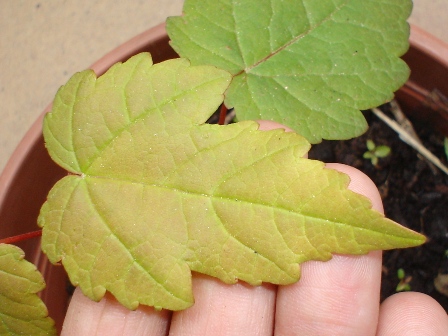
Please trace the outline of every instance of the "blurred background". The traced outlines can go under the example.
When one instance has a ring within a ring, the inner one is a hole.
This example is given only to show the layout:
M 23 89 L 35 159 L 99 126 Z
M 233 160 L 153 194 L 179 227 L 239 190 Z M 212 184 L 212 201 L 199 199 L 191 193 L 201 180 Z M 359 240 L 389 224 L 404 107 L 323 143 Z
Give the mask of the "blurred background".
M 0 0 L 0 172 L 23 136 L 42 111 L 51 101 L 58 88 L 65 83 L 73 73 L 86 68 L 105 54 L 144 30 L 163 22 L 167 16 L 181 15 L 183 0 L 135 0 L 123 1 L 101 0 Z M 414 10 L 409 22 L 419 26 L 448 43 L 448 0 L 414 0 Z

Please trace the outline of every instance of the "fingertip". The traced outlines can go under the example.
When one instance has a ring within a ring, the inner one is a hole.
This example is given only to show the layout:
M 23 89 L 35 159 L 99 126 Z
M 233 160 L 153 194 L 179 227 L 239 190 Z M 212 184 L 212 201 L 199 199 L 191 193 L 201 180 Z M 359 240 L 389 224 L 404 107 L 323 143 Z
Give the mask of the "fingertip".
M 384 301 L 381 306 L 377 331 L 377 335 L 382 336 L 392 335 L 396 336 L 405 335 L 448 335 L 448 317 L 442 306 L 435 300 L 431 297 L 425 294 L 416 292 L 405 292 L 395 294 Z
M 283 129 L 287 132 L 294 132 L 292 129 L 284 125 L 274 121 L 268 120 L 258 120 L 259 128 L 259 130 L 268 131 L 268 130 L 279 129 Z
M 311 261 L 302 265 L 302 278 L 299 283 L 279 288 L 277 300 L 277 318 L 279 329 L 287 325 L 291 326 L 290 319 L 301 322 L 293 327 L 305 334 L 323 334 L 332 328 L 338 328 L 344 330 L 346 334 L 361 335 L 363 330 L 375 330 L 378 321 L 379 299 L 381 276 L 381 251 L 373 251 L 366 255 L 358 256 L 334 256 L 333 259 L 324 263 Z M 381 198 L 375 185 L 369 177 L 360 171 L 347 165 L 331 163 L 325 167 L 347 174 L 350 178 L 349 189 L 370 199 L 374 209 L 381 212 L 383 210 Z M 283 330 L 287 335 L 291 330 Z M 293 308 L 295 313 L 290 313 Z M 352 318 L 357 315 L 357 319 Z

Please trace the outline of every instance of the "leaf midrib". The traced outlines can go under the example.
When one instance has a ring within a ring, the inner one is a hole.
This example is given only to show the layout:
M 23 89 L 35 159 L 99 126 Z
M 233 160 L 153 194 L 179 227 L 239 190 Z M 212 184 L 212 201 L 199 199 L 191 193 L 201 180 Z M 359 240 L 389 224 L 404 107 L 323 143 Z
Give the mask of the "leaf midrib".
M 81 172 L 87 172 L 90 168 L 102 154 L 105 150 L 108 147 L 117 139 L 119 138 L 121 134 L 140 121 L 143 120 L 150 115 L 153 111 L 162 110 L 166 106 L 174 101 L 194 92 L 196 90 L 208 85 L 213 82 L 217 80 L 221 79 L 221 77 L 212 79 L 211 81 L 204 82 L 197 86 L 191 88 L 191 89 L 184 91 L 177 95 L 171 97 L 160 103 L 155 103 L 154 106 L 146 110 L 139 116 L 133 120 L 132 120 L 123 127 L 116 132 L 114 134 L 109 141 L 105 142 L 101 148 L 97 148 L 97 154 L 89 159 L 90 162 L 86 166 L 82 167 L 78 164 Z M 75 152 L 75 157 L 76 155 L 76 149 Z M 147 93 L 151 94 L 152 92 Z M 191 122 L 194 124 L 194 121 Z
M 261 64 L 267 61 L 299 40 L 308 35 L 314 30 L 318 28 L 331 19 L 335 14 L 339 12 L 347 5 L 350 0 L 346 0 L 345 2 L 338 7 L 325 18 L 318 24 L 310 28 L 306 31 L 291 39 L 291 40 L 275 50 L 268 55 L 263 58 L 252 65 L 247 67 L 239 72 L 234 76 L 237 76 L 244 72 L 248 73 L 255 68 Z
M 310 214 L 304 214 L 288 208 L 278 206 L 265 203 L 227 196 L 202 193 L 176 187 L 156 184 L 148 184 L 141 182 L 135 181 L 131 182 L 127 180 L 122 180 L 114 178 L 103 177 L 99 176 L 83 175 L 75 175 L 81 178 L 86 177 L 93 179 L 98 179 L 118 181 L 122 181 L 125 183 L 140 185 L 147 188 L 157 188 L 171 191 L 177 193 L 181 193 L 186 194 L 191 196 L 204 197 L 208 199 L 216 199 L 231 202 L 246 203 L 253 206 L 259 206 L 266 207 L 274 209 L 291 214 L 315 220 L 328 221 L 335 225 L 345 226 L 349 226 L 354 229 L 365 230 L 371 232 L 383 234 L 380 230 L 374 230 L 374 228 L 370 228 L 362 227 L 355 226 L 341 222 L 332 221 L 328 220 L 330 219 L 313 216 Z M 410 237 L 405 239 L 411 239 Z

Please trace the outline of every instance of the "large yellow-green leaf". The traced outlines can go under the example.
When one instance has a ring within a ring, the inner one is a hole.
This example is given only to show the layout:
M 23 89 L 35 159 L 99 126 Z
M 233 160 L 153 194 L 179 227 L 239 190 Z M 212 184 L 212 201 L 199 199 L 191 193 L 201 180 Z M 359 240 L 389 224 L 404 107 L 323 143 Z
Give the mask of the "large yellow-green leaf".
M 259 131 L 257 122 L 247 121 L 225 126 L 203 124 L 220 103 L 230 80 L 230 74 L 209 66 L 192 66 L 183 58 L 152 65 L 148 54 L 139 54 L 123 64 L 116 65 L 98 80 L 90 70 L 77 74 L 58 92 L 53 109 L 45 118 L 44 133 L 47 147 L 52 157 L 72 173 L 54 186 L 41 210 L 38 223 L 43 227 L 42 247 L 52 262 L 62 261 L 73 283 L 92 299 L 99 300 L 108 289 L 125 307 L 136 308 L 139 303 L 176 310 L 192 305 L 191 270 L 220 278 L 225 283 L 233 283 L 240 279 L 255 285 L 265 281 L 277 284 L 291 284 L 299 279 L 299 263 L 312 259 L 327 260 L 334 253 L 362 254 L 372 250 L 419 245 L 425 240 L 422 236 L 398 225 L 372 210 L 367 199 L 348 190 L 348 176 L 325 168 L 323 163 L 302 158 L 309 148 L 309 143 L 301 136 L 281 130 Z
M 399 57 L 408 49 L 409 26 L 406 22 L 412 7 L 412 0 L 240 0 L 186 0 L 184 6 L 184 16 L 168 18 L 167 29 L 173 48 L 183 57 L 190 59 L 193 65 L 210 64 L 230 71 L 234 77 L 226 95 L 225 105 L 235 108 L 239 120 L 273 119 L 290 127 L 315 144 L 322 139 L 346 139 L 362 134 L 368 126 L 359 110 L 375 107 L 391 99 L 394 93 L 407 79 L 410 70 Z
M 44 289 L 45 285 L 43 278 L 34 265 L 24 259 L 24 254 L 22 250 L 16 246 L 5 244 L 0 244 L 0 335 L 55 335 L 56 333 L 53 320 L 48 317 L 48 312 L 44 304 L 36 293 Z

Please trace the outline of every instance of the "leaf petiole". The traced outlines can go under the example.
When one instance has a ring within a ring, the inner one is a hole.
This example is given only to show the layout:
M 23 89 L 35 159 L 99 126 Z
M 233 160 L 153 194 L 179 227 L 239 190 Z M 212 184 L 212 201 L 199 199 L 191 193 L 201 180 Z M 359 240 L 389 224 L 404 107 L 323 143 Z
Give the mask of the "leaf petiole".
M 219 118 L 218 124 L 220 125 L 224 125 L 226 121 L 226 118 L 228 110 L 226 106 L 223 104 L 221 104 Z
M 0 244 L 13 244 L 29 239 L 36 237 L 38 237 L 42 235 L 42 230 L 36 230 L 38 231 L 29 232 L 27 233 L 14 236 L 1 239 L 0 240 Z

